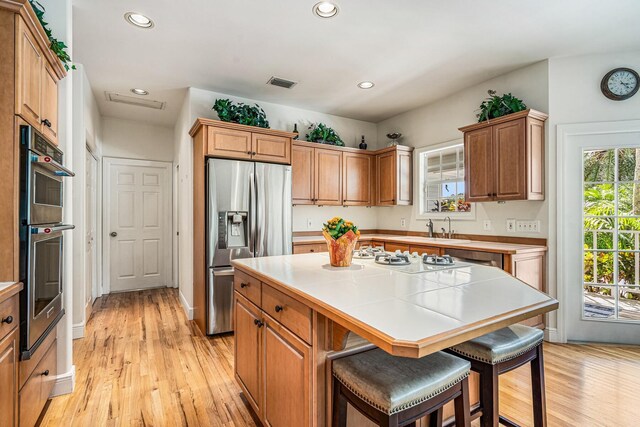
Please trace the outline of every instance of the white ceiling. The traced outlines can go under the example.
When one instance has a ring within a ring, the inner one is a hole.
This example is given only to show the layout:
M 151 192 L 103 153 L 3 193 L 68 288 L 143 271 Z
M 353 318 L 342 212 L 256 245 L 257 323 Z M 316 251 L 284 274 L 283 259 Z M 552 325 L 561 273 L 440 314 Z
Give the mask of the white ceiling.
M 319 19 L 310 12 L 316 0 L 73 0 L 73 59 L 85 66 L 103 115 L 134 119 L 171 126 L 175 121 L 187 87 L 191 86 L 271 102 L 375 122 L 419 106 L 506 72 L 549 57 L 640 49 L 640 0 L 489 0 L 483 1 L 461 0 L 336 0 L 341 12 L 334 19 Z M 128 92 L 133 86 L 150 90 L 149 98 L 167 102 L 167 109 L 160 111 L 105 102 L 104 91 Z M 155 20 L 155 29 L 143 30 L 126 23 L 122 17 L 127 10 L 142 13 Z M 288 90 L 264 84 L 272 75 L 298 81 L 298 85 Z M 358 89 L 355 84 L 363 80 L 375 81 L 376 86 L 369 90 Z

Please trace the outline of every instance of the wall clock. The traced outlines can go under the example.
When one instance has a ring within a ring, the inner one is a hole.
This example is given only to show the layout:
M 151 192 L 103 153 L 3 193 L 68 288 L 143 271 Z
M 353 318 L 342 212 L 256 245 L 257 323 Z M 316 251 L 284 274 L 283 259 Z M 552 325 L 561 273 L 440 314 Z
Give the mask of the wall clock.
M 618 101 L 625 100 L 633 96 L 638 91 L 640 84 L 640 77 L 636 71 L 628 68 L 615 68 L 607 73 L 603 78 L 601 82 L 601 89 L 603 93 L 607 98 Z

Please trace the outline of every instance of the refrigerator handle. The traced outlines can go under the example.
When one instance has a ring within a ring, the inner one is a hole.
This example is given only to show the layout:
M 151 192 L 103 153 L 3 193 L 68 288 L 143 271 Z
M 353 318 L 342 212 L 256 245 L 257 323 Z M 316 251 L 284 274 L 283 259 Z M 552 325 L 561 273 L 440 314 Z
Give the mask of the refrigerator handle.
M 252 256 L 256 257 L 256 220 L 257 200 L 256 185 L 255 168 L 254 172 L 250 172 L 249 177 L 249 208 L 250 212 L 249 223 L 249 250 Z

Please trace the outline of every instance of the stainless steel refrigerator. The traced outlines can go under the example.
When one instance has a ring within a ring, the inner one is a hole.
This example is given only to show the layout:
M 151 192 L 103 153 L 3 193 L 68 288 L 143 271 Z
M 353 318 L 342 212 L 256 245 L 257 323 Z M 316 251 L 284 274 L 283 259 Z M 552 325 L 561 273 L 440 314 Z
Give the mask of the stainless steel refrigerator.
M 207 293 L 207 335 L 233 331 L 233 278 L 234 270 L 230 263 L 232 259 L 290 254 L 292 249 L 291 166 L 243 161 L 216 159 L 208 159 L 207 164 L 207 231 L 207 250 L 208 268 Z

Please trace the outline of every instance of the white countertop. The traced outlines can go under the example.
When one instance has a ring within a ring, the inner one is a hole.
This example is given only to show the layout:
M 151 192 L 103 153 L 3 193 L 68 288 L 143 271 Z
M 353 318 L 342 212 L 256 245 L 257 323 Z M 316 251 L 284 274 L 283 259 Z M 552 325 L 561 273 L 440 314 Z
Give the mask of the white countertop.
M 482 328 L 495 324 L 513 319 L 509 324 L 537 315 L 542 307 L 547 307 L 546 312 L 554 309 L 557 301 L 497 268 L 477 265 L 471 265 L 442 271 L 413 274 L 397 272 L 379 265 L 370 260 L 354 260 L 350 268 L 330 267 L 327 253 L 303 254 L 233 260 L 235 266 L 266 281 L 275 283 L 304 302 L 310 302 L 319 311 L 358 334 L 363 332 L 352 329 L 361 325 L 373 329 L 375 333 L 389 338 L 389 342 L 429 343 L 437 337 L 467 334 L 471 330 Z
M 444 247 L 458 248 L 489 252 L 517 254 L 518 253 L 546 250 L 546 246 L 508 243 L 459 239 L 433 238 L 417 236 L 410 236 L 386 234 L 362 234 L 359 239 L 361 241 L 369 241 L 373 240 L 387 242 L 393 242 L 420 245 Z M 297 236 L 293 237 L 293 244 L 304 244 L 325 243 L 323 236 Z

